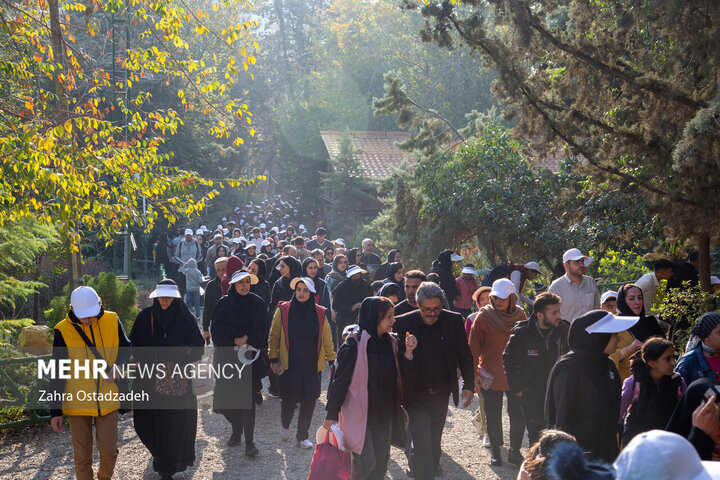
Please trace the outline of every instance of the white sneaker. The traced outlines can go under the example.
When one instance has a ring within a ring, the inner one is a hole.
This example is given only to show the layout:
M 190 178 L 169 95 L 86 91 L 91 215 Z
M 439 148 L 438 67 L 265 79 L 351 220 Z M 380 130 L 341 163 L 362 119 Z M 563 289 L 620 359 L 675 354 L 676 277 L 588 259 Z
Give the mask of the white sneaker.
M 297 442 L 296 446 L 300 448 L 306 449 L 310 449 L 313 448 L 313 443 L 307 439 L 304 440 L 299 442 Z
M 486 433 L 484 436 L 483 434 L 482 445 L 483 447 L 487 448 L 491 448 L 491 444 L 489 438 L 489 437 Z
M 280 437 L 282 441 L 288 441 L 290 437 L 290 429 L 288 428 L 281 427 Z

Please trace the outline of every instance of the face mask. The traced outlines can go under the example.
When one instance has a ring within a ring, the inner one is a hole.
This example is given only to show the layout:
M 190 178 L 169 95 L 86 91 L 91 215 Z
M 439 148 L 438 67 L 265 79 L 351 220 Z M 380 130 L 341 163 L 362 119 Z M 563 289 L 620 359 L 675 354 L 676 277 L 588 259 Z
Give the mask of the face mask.
M 234 347 L 237 352 L 238 360 L 244 365 L 249 365 L 253 363 L 259 356 L 261 352 L 260 350 L 250 346 L 246 342 L 246 344 L 240 347 Z M 248 354 L 249 351 L 250 357 Z

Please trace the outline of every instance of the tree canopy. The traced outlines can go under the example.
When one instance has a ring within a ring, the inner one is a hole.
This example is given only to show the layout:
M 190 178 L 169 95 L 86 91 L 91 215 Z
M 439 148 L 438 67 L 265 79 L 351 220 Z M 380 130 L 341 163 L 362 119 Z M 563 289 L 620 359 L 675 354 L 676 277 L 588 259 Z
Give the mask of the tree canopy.
M 570 3 L 555 0 L 527 1 L 506 0 L 474 1 L 425 1 L 419 4 L 405 0 L 405 8 L 419 10 L 428 21 L 422 37 L 447 47 L 462 43 L 477 52 L 497 69 L 498 78 L 493 91 L 503 102 L 507 118 L 516 118 L 515 134 L 527 140 L 540 158 L 549 152 L 574 154 L 589 166 L 590 175 L 598 182 L 610 181 L 617 189 L 637 188 L 654 213 L 666 222 L 668 233 L 678 238 L 696 237 L 701 247 L 701 276 L 704 287 L 709 287 L 709 237 L 715 237 L 720 220 L 720 199 L 715 195 L 720 177 L 720 126 L 718 122 L 720 61 L 720 5 L 714 1 L 650 0 L 587 1 Z

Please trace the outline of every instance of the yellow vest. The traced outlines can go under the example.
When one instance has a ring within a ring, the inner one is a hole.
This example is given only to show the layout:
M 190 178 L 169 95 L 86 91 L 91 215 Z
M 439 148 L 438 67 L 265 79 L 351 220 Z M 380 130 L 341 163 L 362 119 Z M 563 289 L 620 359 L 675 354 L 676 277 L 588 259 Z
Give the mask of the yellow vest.
M 72 416 L 104 416 L 120 408 L 120 402 L 115 400 L 119 391 L 115 382 L 109 382 L 102 378 L 98 380 L 93 379 L 91 375 L 75 374 L 73 365 L 76 360 L 82 362 L 88 359 L 92 363 L 95 358 L 92 352 L 75 328 L 67 315 L 66 318 L 56 325 L 54 329 L 61 333 L 68 349 L 68 358 L 73 361 L 71 365 L 70 379 L 66 380 L 65 389 L 65 397 L 62 404 L 64 414 Z M 94 319 L 90 326 L 76 323 L 95 346 L 109 366 L 113 365 L 117 357 L 119 344 L 118 327 L 118 315 L 113 312 L 105 311 L 100 319 Z M 67 398 L 71 395 L 72 399 Z

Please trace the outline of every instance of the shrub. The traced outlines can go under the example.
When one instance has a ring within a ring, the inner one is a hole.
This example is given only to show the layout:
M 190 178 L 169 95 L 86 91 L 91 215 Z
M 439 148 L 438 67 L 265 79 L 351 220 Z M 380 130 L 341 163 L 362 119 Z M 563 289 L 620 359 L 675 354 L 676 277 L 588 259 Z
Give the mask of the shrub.
M 118 279 L 114 273 L 103 272 L 94 277 L 84 275 L 84 284 L 95 289 L 102 300 L 105 309 L 117 313 L 127 332 L 129 332 L 139 311 L 137 304 L 137 289 L 132 281 L 124 282 Z M 66 316 L 70 302 L 70 289 L 66 286 L 64 295 L 52 299 L 50 303 L 50 309 L 44 312 L 48 326 L 52 328 Z
M 674 333 L 671 339 L 676 344 L 676 351 L 680 352 L 684 350 L 692 328 L 697 322 L 701 315 L 709 311 L 717 310 L 720 302 L 720 293 L 703 292 L 698 285 L 683 289 L 670 289 L 660 304 L 659 311 L 661 318 L 671 324 Z

